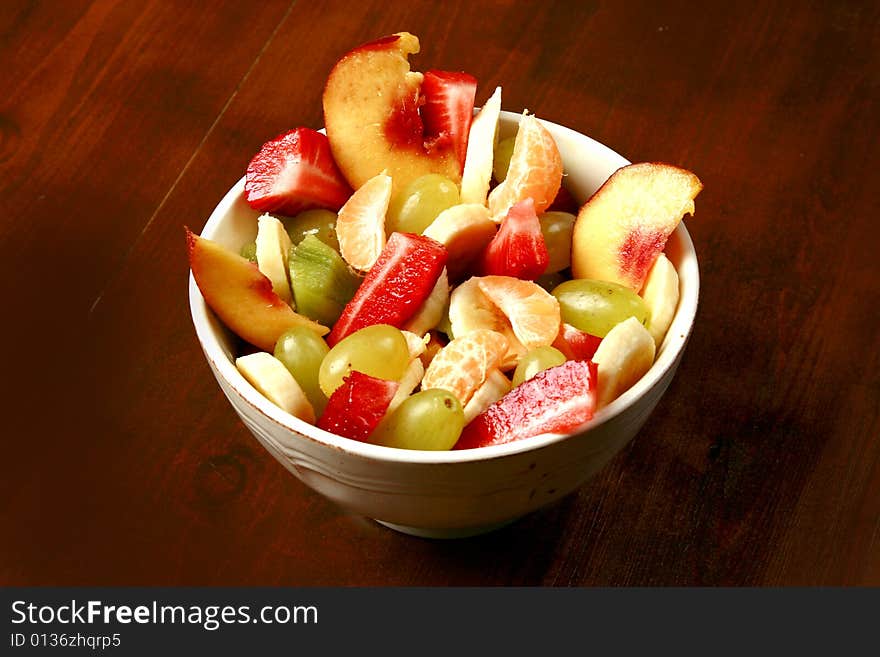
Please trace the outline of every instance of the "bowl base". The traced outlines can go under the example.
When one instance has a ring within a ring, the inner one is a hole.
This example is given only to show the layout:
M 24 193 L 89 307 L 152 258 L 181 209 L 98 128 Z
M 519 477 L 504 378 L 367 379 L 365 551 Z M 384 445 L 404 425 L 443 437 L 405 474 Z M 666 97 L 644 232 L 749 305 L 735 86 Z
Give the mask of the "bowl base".
M 518 517 L 500 522 L 491 524 L 470 527 L 452 528 L 428 528 L 407 526 L 374 519 L 378 523 L 388 528 L 401 533 L 422 538 L 441 539 L 451 539 L 472 537 L 491 532 L 506 526 L 516 521 Z

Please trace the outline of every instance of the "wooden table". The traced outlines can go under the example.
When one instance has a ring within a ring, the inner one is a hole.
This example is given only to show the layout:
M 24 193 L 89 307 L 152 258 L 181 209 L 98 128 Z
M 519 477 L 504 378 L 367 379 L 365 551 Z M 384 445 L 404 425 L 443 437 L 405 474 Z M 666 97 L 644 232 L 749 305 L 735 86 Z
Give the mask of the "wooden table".
M 3 290 L 3 472 L 0 481 L 0 585 L 524 585 L 528 586 L 713 585 L 880 585 L 880 365 L 877 214 L 880 18 L 876 2 L 717 2 L 698 8 L 687 2 L 321 1 L 209 2 L 74 0 L 4 0 L 0 12 L 0 279 Z M 694 170 L 706 185 L 687 224 L 699 255 L 703 287 L 697 323 L 679 372 L 648 424 L 618 457 L 577 493 L 496 533 L 454 542 L 407 537 L 340 509 L 292 478 L 249 434 L 218 389 L 201 354 L 189 316 L 183 224 L 199 228 L 263 141 L 295 125 L 322 126 L 321 86 L 335 60 L 355 45 L 402 29 L 415 33 L 423 44 L 413 68 L 465 69 L 479 79 L 478 104 L 501 84 L 505 110 L 532 112 L 590 135 L 632 160 L 665 160 Z

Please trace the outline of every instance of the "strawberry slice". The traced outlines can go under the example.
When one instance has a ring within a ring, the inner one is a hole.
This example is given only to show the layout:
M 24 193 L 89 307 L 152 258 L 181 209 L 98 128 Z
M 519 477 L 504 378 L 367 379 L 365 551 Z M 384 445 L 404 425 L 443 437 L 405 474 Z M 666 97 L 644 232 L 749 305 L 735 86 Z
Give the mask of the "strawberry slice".
M 563 322 L 560 327 L 559 333 L 552 345 L 564 354 L 567 360 L 588 360 L 592 358 L 601 342 L 601 338 L 586 332 L 582 331 L 571 325 Z
M 317 427 L 341 436 L 362 441 L 366 440 L 384 416 L 400 383 L 371 376 L 353 369 L 339 387 L 332 393 L 322 414 L 317 423 Z
M 431 292 L 447 261 L 448 253 L 442 244 L 428 237 L 409 233 L 392 232 L 380 254 L 326 338 L 331 347 L 354 331 L 371 325 L 384 323 L 400 328 L 419 308 Z
M 536 214 L 533 199 L 528 198 L 513 205 L 501 223 L 499 230 L 484 250 L 481 256 L 480 268 L 482 275 L 505 275 L 527 280 L 535 280 L 543 274 L 549 263 L 549 255 L 541 229 L 540 222 Z
M 421 115 L 428 147 L 435 146 L 445 142 L 451 142 L 463 169 L 470 127 L 473 117 L 477 80 L 471 75 L 464 72 L 455 72 L 432 70 L 425 72 L 421 88 L 425 103 L 421 108 Z
M 332 156 L 328 139 L 325 135 L 309 128 L 300 127 L 289 131 L 264 144 L 260 150 L 251 160 L 246 170 L 245 197 L 250 207 L 263 212 L 276 212 L 280 214 L 291 216 L 308 209 L 321 208 L 337 211 L 352 194 L 352 190 L 338 168 Z
M 453 449 L 465 449 L 505 443 L 546 433 L 566 433 L 592 418 L 596 405 L 596 389 L 597 365 L 591 361 L 568 361 L 562 364 L 543 371 L 516 387 L 473 419 L 465 428 Z

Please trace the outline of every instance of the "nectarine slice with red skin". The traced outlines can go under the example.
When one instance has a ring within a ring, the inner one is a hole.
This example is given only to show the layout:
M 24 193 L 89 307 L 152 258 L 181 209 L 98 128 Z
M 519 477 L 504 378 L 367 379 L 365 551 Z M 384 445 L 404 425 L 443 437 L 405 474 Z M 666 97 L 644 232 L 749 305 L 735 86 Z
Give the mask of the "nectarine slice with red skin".
M 628 287 L 638 293 L 642 288 L 649 270 L 685 214 L 694 214 L 694 199 L 703 187 L 698 177 L 690 171 L 665 163 L 639 163 L 625 166 L 614 172 L 580 210 L 574 225 L 572 240 L 572 273 L 574 278 L 581 278 L 612 281 Z
M 461 177 L 461 166 L 455 144 L 450 140 L 437 140 L 426 134 L 419 111 L 423 74 L 410 70 L 408 56 L 420 52 L 419 39 L 406 31 L 362 45 L 345 54 L 331 70 L 324 89 L 323 102 L 325 128 L 336 163 L 351 186 L 355 189 L 385 169 L 392 176 L 395 192 L 404 188 L 411 180 L 432 173 L 442 174 L 457 184 Z
M 578 360 L 566 362 L 538 373 L 509 392 L 478 415 L 466 426 L 454 448 L 460 450 L 502 444 L 546 433 L 566 433 L 578 427 L 592 418 L 596 407 L 597 366 L 591 361 Z
M 328 332 L 328 328 L 296 312 L 273 291 L 271 282 L 253 263 L 212 240 L 196 235 L 186 228 L 186 236 L 190 266 L 194 278 L 208 306 L 231 331 L 247 342 L 264 351 L 273 352 L 276 341 L 286 331 L 297 326 L 305 326 L 321 337 Z

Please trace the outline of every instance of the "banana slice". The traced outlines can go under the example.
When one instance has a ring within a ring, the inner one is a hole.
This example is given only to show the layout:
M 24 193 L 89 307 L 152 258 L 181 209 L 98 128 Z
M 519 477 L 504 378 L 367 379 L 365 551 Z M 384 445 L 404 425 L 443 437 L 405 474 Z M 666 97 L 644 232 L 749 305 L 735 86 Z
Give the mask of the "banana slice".
M 444 267 L 431 292 L 413 316 L 404 324 L 404 330 L 421 336 L 437 326 L 443 317 L 450 293 L 447 271 Z
M 475 391 L 470 399 L 464 407 L 464 412 L 465 424 L 470 422 L 492 404 L 502 398 L 511 388 L 511 381 L 497 368 L 490 371 L 482 385 Z
M 406 341 L 409 352 L 410 358 L 420 358 L 427 348 L 427 344 L 430 338 L 427 334 L 427 332 L 421 335 L 408 330 L 401 330 L 402 333 Z
M 401 378 L 396 392 L 392 399 L 386 412 L 386 416 L 395 410 L 403 401 L 409 397 L 420 383 L 425 373 L 425 369 L 420 358 L 416 357 L 410 362 Z
M 271 281 L 273 290 L 282 300 L 293 306 L 293 298 L 289 278 L 288 258 L 291 245 L 291 240 L 281 221 L 268 214 L 263 214 L 258 219 L 258 231 L 256 239 L 256 256 L 258 269 Z
M 497 143 L 498 127 L 501 105 L 501 87 L 497 87 L 472 122 L 468 139 L 466 156 L 461 181 L 461 199 L 463 203 L 477 203 L 486 206 L 492 171 L 495 147 Z
M 447 265 L 451 279 L 457 280 L 464 274 L 496 234 L 498 226 L 492 221 L 487 207 L 476 203 L 454 205 L 442 211 L 422 233 L 446 246 L 448 254 Z
M 679 278 L 675 268 L 665 255 L 661 253 L 653 265 L 647 276 L 641 295 L 649 310 L 649 318 L 647 329 L 654 339 L 656 347 L 660 346 L 672 321 L 679 299 Z
M 619 323 L 607 333 L 600 343 L 592 359 L 597 365 L 597 409 L 605 406 L 626 391 L 650 369 L 655 355 L 655 344 L 654 339 L 645 327 L 633 316 Z
M 267 352 L 256 352 L 236 359 L 235 364 L 240 373 L 264 396 L 281 409 L 309 423 L 315 423 L 315 413 L 313 408 L 299 384 L 282 362 Z

